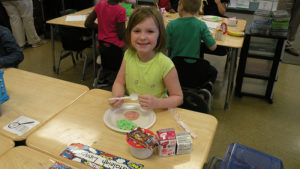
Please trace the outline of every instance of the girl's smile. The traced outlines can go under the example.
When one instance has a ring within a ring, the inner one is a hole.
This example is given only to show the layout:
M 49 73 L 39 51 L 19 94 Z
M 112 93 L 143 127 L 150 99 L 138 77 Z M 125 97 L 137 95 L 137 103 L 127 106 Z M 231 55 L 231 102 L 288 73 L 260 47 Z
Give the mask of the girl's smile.
M 155 55 L 154 47 L 155 48 L 156 47 L 158 38 L 159 36 L 159 31 L 157 26 L 152 17 L 147 18 L 138 24 L 132 29 L 131 34 L 131 41 L 132 45 L 137 51 L 139 58 L 143 61 L 147 61 L 152 59 Z

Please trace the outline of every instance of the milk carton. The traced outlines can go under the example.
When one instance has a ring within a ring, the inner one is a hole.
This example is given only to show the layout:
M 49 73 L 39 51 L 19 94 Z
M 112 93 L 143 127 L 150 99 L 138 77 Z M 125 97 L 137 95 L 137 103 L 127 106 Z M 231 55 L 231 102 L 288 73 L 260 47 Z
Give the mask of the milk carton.
M 175 155 L 176 143 L 176 134 L 174 129 L 172 128 L 168 128 L 166 129 L 162 129 L 157 131 L 158 138 L 159 140 L 159 155 L 164 157 L 168 156 L 172 156 Z
M 177 145 L 176 154 L 186 154 L 191 153 L 192 149 L 192 141 L 191 137 L 189 133 L 180 133 L 176 135 Z

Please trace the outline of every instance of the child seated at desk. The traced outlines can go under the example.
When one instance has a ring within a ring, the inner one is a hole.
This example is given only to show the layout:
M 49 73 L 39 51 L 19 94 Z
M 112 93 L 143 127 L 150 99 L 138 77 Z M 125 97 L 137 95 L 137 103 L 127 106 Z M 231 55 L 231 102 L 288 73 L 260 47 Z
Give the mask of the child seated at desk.
M 170 2 L 170 0 L 155 0 L 155 5 L 156 3 L 158 7 L 161 8 L 165 8 L 166 10 L 167 11 L 171 13 L 176 13 L 176 11 L 174 8 L 173 10 Z
M 130 17 L 125 35 L 125 40 L 128 47 L 123 59 L 122 64 L 112 88 L 112 97 L 122 97 L 125 93 L 125 87 L 128 94 L 139 94 L 138 100 L 142 108 L 146 109 L 163 108 L 174 108 L 181 104 L 183 97 L 176 69 L 172 61 L 161 52 L 165 50 L 166 42 L 166 33 L 162 16 L 156 7 L 140 7 L 135 10 Z M 123 100 L 110 100 L 109 104 L 114 108 L 120 107 L 123 103 Z
M 223 17 L 225 16 L 226 9 L 226 5 L 230 3 L 230 0 L 201 0 L 202 2 L 201 7 L 199 11 L 199 14 L 202 15 L 211 15 Z
M 122 52 L 116 52 L 118 56 L 114 56 L 115 60 L 120 60 L 120 63 L 115 64 L 120 66 L 123 55 L 123 51 L 125 48 L 125 44 L 123 40 L 124 36 L 125 28 L 125 23 L 127 19 L 126 12 L 125 8 L 118 4 L 123 0 L 108 0 L 106 1 L 102 1 L 98 2 L 93 11 L 90 13 L 85 22 L 85 26 L 89 28 L 98 29 L 98 33 L 99 47 L 100 54 L 103 54 L 105 49 L 118 49 L 116 51 L 120 51 L 119 49 L 120 47 Z M 110 85 L 113 81 L 116 73 L 103 67 L 103 73 L 101 73 L 102 77 L 100 78 L 100 82 L 104 85 Z M 101 55 L 102 65 L 108 65 L 102 60 L 109 60 L 108 56 Z M 98 20 L 98 25 L 94 23 L 96 17 Z M 115 68 L 118 70 L 120 67 Z M 110 53 L 109 51 L 104 53 Z
M 212 51 L 216 49 L 216 43 L 209 30 L 205 23 L 194 16 L 199 11 L 201 0 L 179 0 L 178 12 L 181 17 L 168 23 L 166 30 L 168 39 L 167 44 L 167 48 L 169 52 L 169 56 L 172 60 L 175 57 L 183 57 L 181 56 L 196 58 L 200 58 L 200 51 L 201 41 L 203 41 L 208 48 Z M 204 70 L 204 67 L 197 67 L 191 72 L 184 72 L 184 74 L 188 76 L 192 76 L 196 74 L 198 77 L 193 80 L 201 79 L 201 81 L 210 81 L 214 83 L 216 79 L 217 73 L 216 69 L 209 64 L 207 70 Z M 187 63 L 194 63 L 196 61 L 187 60 L 183 61 L 186 62 L 181 64 L 192 65 Z M 210 97 L 210 93 L 206 93 L 206 97 Z M 203 84 L 199 84 L 199 87 L 205 85 Z M 205 80 L 200 78 L 208 78 Z M 195 73 L 200 71 L 200 74 Z M 211 76 L 207 76 L 208 73 Z M 208 63 L 207 61 L 204 62 Z

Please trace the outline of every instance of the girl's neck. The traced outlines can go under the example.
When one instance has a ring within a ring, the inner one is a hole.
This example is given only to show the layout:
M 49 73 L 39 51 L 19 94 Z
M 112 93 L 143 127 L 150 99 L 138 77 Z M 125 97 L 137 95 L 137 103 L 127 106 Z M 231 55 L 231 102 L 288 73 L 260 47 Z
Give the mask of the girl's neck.
M 138 57 L 140 61 L 145 62 L 147 62 L 153 59 L 156 54 L 156 52 L 154 51 L 149 52 L 151 53 L 143 53 L 137 52 Z
M 190 13 L 183 11 L 181 13 L 181 17 L 194 17 L 194 15 Z

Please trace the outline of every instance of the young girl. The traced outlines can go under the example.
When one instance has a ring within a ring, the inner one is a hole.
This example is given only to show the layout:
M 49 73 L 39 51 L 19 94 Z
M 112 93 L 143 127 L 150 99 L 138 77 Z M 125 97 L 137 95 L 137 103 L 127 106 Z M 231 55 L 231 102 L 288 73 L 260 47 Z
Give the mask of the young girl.
M 182 92 L 178 78 L 177 72 L 172 61 L 160 51 L 164 51 L 166 44 L 166 34 L 162 17 L 160 13 L 156 8 L 150 7 L 142 7 L 137 9 L 131 14 L 125 34 L 125 41 L 128 47 L 127 51 L 125 53 L 123 61 L 112 89 L 112 97 L 120 97 L 124 95 L 125 91 L 125 85 L 128 94 L 134 93 L 139 94 L 139 102 L 142 108 L 146 109 L 163 108 L 172 108 L 182 104 L 183 97 Z M 112 100 L 108 103 L 114 108 L 120 107 L 124 100 Z M 167 94 L 168 90 L 169 97 Z

